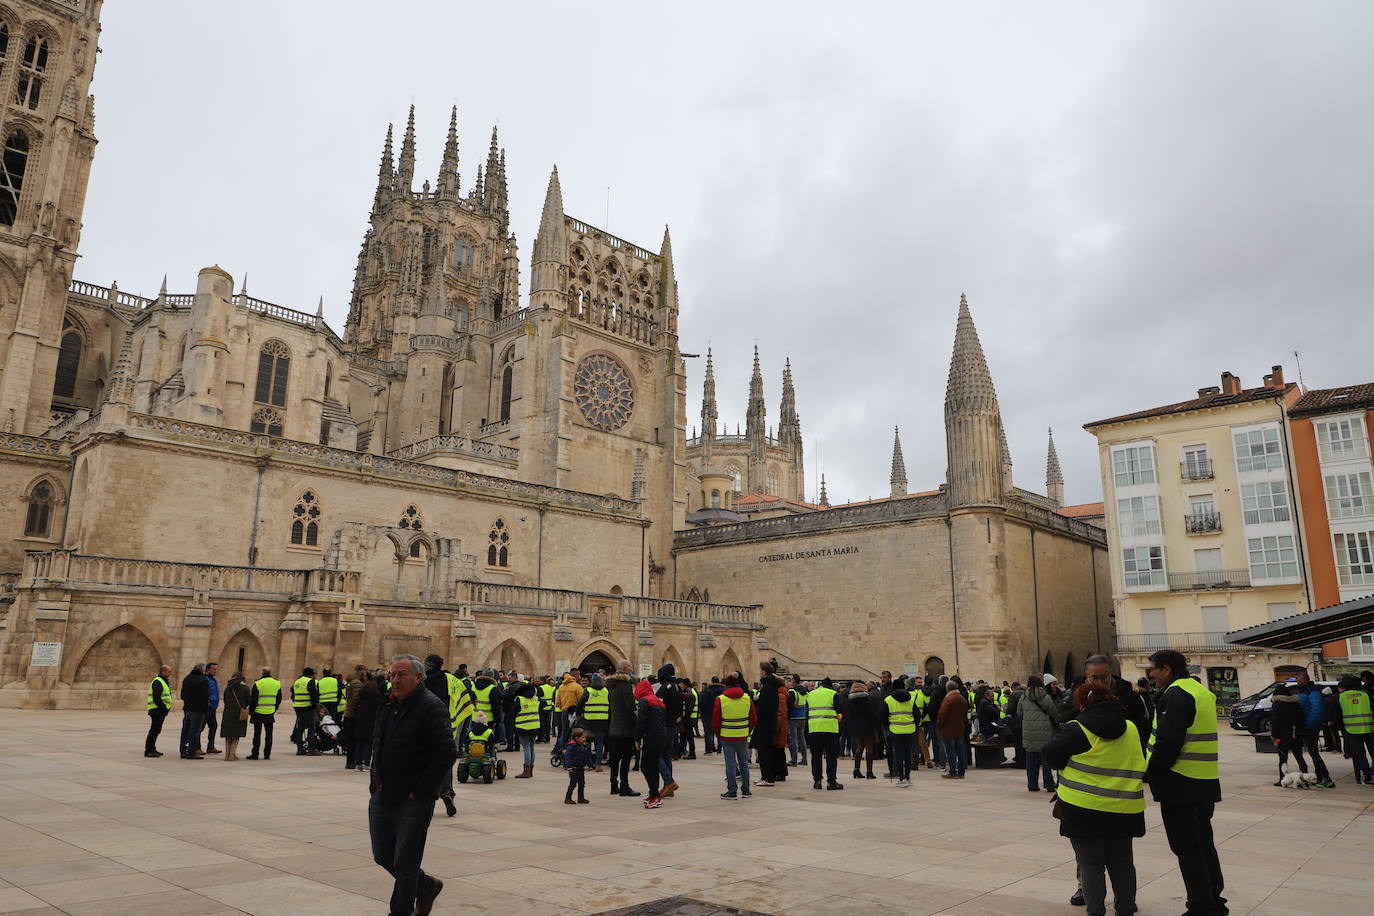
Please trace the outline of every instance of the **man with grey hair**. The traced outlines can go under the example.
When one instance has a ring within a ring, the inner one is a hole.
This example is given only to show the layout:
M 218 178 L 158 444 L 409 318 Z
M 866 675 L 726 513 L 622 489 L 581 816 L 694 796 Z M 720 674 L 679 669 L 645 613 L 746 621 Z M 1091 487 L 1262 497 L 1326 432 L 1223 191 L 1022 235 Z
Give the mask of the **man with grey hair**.
M 197 663 L 182 681 L 180 693 L 183 703 L 183 717 L 180 741 L 180 755 L 182 759 L 204 759 L 200 747 L 200 734 L 203 729 L 210 710 L 210 689 L 209 682 L 204 673 L 204 665 Z
M 1073 699 L 1074 692 L 1079 685 L 1091 681 L 1110 686 L 1125 711 L 1127 719 L 1135 724 L 1143 745 L 1148 739 L 1151 728 L 1150 716 L 1141 697 L 1127 680 L 1113 673 L 1111 658 L 1103 654 L 1093 654 L 1085 660 L 1084 675 L 1074 680 L 1068 692 L 1069 718 L 1076 718 L 1077 712 Z
M 427 833 L 445 773 L 450 771 L 458 756 L 446 704 L 424 687 L 425 665 L 415 655 L 396 655 L 390 667 L 391 692 L 374 728 L 368 816 L 373 859 L 395 879 L 390 904 L 390 916 L 428 916 L 444 883 L 420 869 Z

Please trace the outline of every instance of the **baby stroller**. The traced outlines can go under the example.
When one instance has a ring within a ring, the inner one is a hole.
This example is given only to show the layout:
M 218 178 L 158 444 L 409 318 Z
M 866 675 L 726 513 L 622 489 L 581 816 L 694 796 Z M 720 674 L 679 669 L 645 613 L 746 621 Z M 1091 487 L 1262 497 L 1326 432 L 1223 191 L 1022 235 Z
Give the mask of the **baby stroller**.
M 322 753 L 331 752 L 336 755 L 340 753 L 339 735 L 342 729 L 328 713 L 322 716 L 317 729 L 317 740 L 314 748 Z
M 474 740 L 469 742 L 466 756 L 459 760 L 456 774 L 460 783 L 467 783 L 470 779 L 490 784 L 496 779 L 504 779 L 507 774 L 507 765 L 505 760 L 499 759 L 483 740 Z

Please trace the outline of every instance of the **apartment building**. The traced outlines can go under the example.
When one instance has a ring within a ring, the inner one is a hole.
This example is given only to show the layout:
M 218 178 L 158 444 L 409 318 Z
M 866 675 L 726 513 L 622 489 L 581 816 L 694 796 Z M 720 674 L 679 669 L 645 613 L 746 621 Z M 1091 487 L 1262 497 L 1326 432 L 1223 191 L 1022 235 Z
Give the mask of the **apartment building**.
M 1302 524 L 1305 531 L 1314 607 L 1319 609 L 1374 593 L 1374 467 L 1371 463 L 1369 431 L 1374 417 L 1374 382 L 1352 386 L 1308 391 L 1289 410 L 1293 460 L 1299 489 Z M 1374 668 L 1374 632 L 1323 645 L 1323 670 L 1328 676 Z
M 1224 705 L 1311 661 L 1311 653 L 1278 652 L 1228 646 L 1226 632 L 1311 610 L 1300 520 L 1294 509 L 1296 486 L 1285 413 L 1302 396 L 1298 385 L 1284 381 L 1282 366 L 1275 366 L 1259 387 L 1245 388 L 1233 373 L 1222 372 L 1220 386 L 1199 389 L 1195 398 L 1084 424 L 1098 438 L 1111 566 L 1117 654 L 1124 677 L 1134 678 L 1147 673 L 1149 652 L 1168 646 L 1186 653 L 1198 674 Z

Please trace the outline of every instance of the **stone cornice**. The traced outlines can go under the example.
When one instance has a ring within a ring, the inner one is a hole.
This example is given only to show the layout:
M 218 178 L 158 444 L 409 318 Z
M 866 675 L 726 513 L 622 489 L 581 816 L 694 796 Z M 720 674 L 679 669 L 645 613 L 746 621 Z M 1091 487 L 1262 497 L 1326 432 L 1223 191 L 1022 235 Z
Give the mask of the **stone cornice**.
M 712 527 L 677 531 L 674 535 L 674 551 L 680 551 L 729 544 L 739 544 L 801 536 L 822 535 L 834 532 L 944 517 L 947 512 L 943 493 L 895 500 L 885 500 L 853 507 L 840 507 L 799 515 L 781 516 Z

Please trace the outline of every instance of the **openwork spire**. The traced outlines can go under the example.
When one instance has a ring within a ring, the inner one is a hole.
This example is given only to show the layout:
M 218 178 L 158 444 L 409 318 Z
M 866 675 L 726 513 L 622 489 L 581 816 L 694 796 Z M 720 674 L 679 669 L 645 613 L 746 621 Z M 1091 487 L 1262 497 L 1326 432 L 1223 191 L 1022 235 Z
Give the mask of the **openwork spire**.
M 669 228 L 665 223 L 665 230 L 661 244 L 660 257 L 659 295 L 658 300 L 659 307 L 670 312 L 676 312 L 678 308 L 678 294 Z
M 785 444 L 800 443 L 801 439 L 800 423 L 796 408 L 796 397 L 789 357 L 785 361 L 785 365 L 783 373 L 782 394 L 780 410 L 779 440 Z
M 415 164 L 415 108 L 412 103 L 409 110 L 408 121 L 401 148 L 397 172 L 397 182 L 398 190 L 409 193 L 412 187 Z
M 763 438 L 766 432 L 766 406 L 764 400 L 764 392 L 760 361 L 757 344 L 754 346 L 753 372 L 751 377 L 745 435 L 749 438 Z
M 490 210 L 499 209 L 499 199 L 503 192 L 502 185 L 504 181 L 502 170 L 497 127 L 493 125 L 485 171 L 485 183 L 483 191 L 484 205 Z
M 456 197 L 460 194 L 459 161 L 459 148 L 455 104 L 451 111 L 450 123 L 436 188 L 440 196 L 449 196 Z
M 824 508 L 830 508 L 830 503 L 828 497 L 826 479 L 822 473 L 820 486 L 819 505 Z
M 388 124 L 383 150 L 379 167 L 377 188 L 374 197 L 374 212 L 380 208 L 384 195 L 392 188 L 395 181 L 395 173 L 393 161 L 393 124 Z
M 124 330 L 120 350 L 105 393 L 104 403 L 131 405 L 134 384 L 133 371 L 132 348 L 133 337 L 132 329 Z
M 908 482 L 898 427 L 894 427 L 894 439 L 890 479 L 891 491 L 890 496 L 894 499 L 905 498 L 908 494 Z
M 556 164 L 552 170 L 548 183 L 539 227 L 534 246 L 534 261 L 555 260 L 561 263 L 566 259 L 566 235 L 561 187 Z
M 707 359 L 703 384 L 703 397 L 701 413 L 701 435 L 704 441 L 710 441 L 715 439 L 718 426 L 718 418 L 712 349 L 708 347 Z
M 1051 428 L 1049 429 L 1046 474 L 1046 489 L 1047 495 L 1057 508 L 1064 504 L 1064 479 Z
M 947 383 L 946 405 L 964 409 L 988 408 L 997 409 L 997 397 L 977 331 L 970 312 L 966 296 L 961 294 L 954 346 Z

